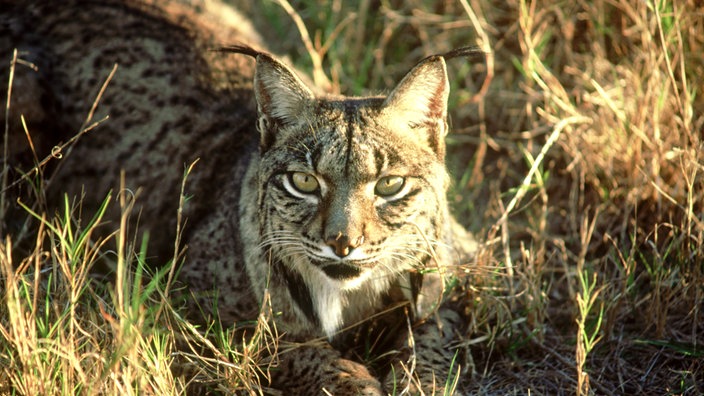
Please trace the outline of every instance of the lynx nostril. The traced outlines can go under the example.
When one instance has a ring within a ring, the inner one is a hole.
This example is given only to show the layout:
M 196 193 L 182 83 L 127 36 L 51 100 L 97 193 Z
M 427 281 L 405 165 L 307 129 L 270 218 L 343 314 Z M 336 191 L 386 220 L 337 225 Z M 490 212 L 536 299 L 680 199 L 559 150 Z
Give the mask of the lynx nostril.
M 326 244 L 332 248 L 337 256 L 341 258 L 348 256 L 353 249 L 356 248 L 362 244 L 364 240 L 363 235 L 351 240 L 347 235 L 343 235 L 340 231 L 337 235 L 326 238 Z

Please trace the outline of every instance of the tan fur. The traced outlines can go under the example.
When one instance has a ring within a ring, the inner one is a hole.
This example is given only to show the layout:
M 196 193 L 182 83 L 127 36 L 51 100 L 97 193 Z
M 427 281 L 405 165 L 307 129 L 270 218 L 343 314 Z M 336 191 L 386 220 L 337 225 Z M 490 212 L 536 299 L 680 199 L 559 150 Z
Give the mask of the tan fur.
M 341 331 L 395 305 L 408 306 L 411 319 L 419 323 L 410 334 L 402 324 L 392 345 L 400 351 L 390 361 L 397 374 L 410 357 L 419 357 L 414 365 L 424 387 L 436 375 L 442 388 L 454 353 L 445 348 L 462 326 L 457 314 L 445 305 L 437 312 L 444 290 L 443 268 L 468 260 L 476 245 L 450 215 L 445 195 L 449 179 L 444 165 L 448 84 L 443 56 L 428 57 L 416 66 L 387 97 L 317 97 L 289 67 L 267 54 L 242 46 L 230 49 L 256 58 L 209 51 L 217 45 L 238 41 L 261 47 L 255 33 L 240 30 L 221 16 L 235 14 L 230 11 L 196 13 L 176 2 L 160 1 L 152 5 L 114 1 L 98 4 L 76 0 L 61 4 L 2 4 L 0 46 L 3 54 L 18 47 L 22 57 L 39 65 L 38 71 L 19 68 L 15 86 L 27 89 L 15 99 L 10 121 L 14 138 L 18 137 L 18 113 L 33 114 L 29 129 L 42 138 L 44 150 L 78 131 L 97 91 L 115 62 L 119 67 L 100 103 L 95 119 L 110 115 L 110 119 L 85 136 L 65 156 L 49 188 L 51 197 L 84 191 L 85 206 L 93 206 L 119 184 L 120 171 L 125 171 L 129 191 L 142 190 L 137 202 L 141 211 L 140 230 L 150 231 L 155 261 L 167 259 L 173 243 L 179 186 L 185 166 L 199 158 L 186 192 L 191 197 L 185 209 L 187 256 L 180 277 L 208 308 L 215 302 L 221 319 L 228 324 L 257 318 L 262 300 L 269 296 L 279 330 L 297 342 L 323 336 L 335 346 L 302 348 L 283 357 L 281 369 L 273 376 L 272 386 L 318 395 L 323 388 L 336 394 L 380 394 L 396 380 L 386 366 L 382 383 L 362 364 L 341 356 L 350 346 L 355 330 Z M 402 310 L 397 309 L 382 328 L 405 323 Z M 13 147 L 11 159 L 19 164 L 27 157 L 27 149 Z M 296 173 L 316 189 L 309 191 L 297 185 Z M 414 356 L 407 348 L 411 339 L 420 350 Z M 412 387 L 413 381 L 397 375 L 397 381 Z

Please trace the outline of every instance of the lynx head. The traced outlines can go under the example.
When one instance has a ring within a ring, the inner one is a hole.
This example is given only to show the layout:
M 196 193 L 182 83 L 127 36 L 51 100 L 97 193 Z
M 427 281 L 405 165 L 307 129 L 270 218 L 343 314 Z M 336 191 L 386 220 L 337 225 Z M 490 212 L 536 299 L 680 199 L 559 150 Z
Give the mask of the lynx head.
M 410 71 L 387 97 L 318 97 L 287 67 L 268 55 L 258 53 L 254 85 L 259 114 L 258 127 L 261 136 L 258 181 L 260 230 L 262 245 L 281 269 L 292 273 L 288 285 L 302 280 L 309 288 L 329 288 L 327 292 L 292 290 L 292 297 L 310 301 L 316 308 L 302 311 L 314 322 L 325 322 L 321 316 L 338 323 L 322 324 L 328 334 L 343 320 L 344 313 L 330 314 L 332 304 L 319 302 L 322 294 L 337 294 L 342 300 L 340 311 L 354 292 L 366 293 L 370 299 L 384 292 L 395 279 L 406 270 L 426 267 L 444 245 L 443 236 L 447 214 L 446 191 L 448 179 L 444 163 L 447 101 L 449 90 L 444 59 L 440 56 L 426 58 Z

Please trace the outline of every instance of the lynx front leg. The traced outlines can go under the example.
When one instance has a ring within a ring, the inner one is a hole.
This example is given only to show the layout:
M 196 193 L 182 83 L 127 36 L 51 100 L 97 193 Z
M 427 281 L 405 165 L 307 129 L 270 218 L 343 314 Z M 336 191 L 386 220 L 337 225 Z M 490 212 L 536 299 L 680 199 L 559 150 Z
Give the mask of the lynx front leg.
M 329 347 L 302 346 L 288 351 L 282 352 L 279 357 L 280 365 L 271 373 L 272 381 L 272 387 L 286 391 L 290 395 L 323 395 L 327 394 L 339 396 L 358 395 L 378 396 L 383 395 L 379 381 L 371 375 L 364 365 L 341 357 L 339 352 Z
M 453 345 L 453 341 L 458 341 L 457 335 L 464 327 L 462 319 L 458 313 L 448 308 L 441 308 L 436 314 L 432 315 L 424 322 L 412 330 L 412 337 L 406 336 L 399 340 L 397 356 L 393 359 L 392 368 L 384 380 L 385 389 L 390 394 L 431 395 L 442 395 L 457 394 L 466 371 L 465 356 L 466 351 Z

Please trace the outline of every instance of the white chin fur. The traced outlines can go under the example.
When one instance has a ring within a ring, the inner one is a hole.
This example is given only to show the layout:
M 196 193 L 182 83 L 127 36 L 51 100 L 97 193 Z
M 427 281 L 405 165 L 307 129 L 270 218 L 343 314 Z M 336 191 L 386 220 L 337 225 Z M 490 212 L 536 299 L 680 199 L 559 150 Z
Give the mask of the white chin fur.
M 330 278 L 320 269 L 309 263 L 298 267 L 303 274 L 303 279 L 307 279 L 308 286 L 315 309 L 325 335 L 331 339 L 343 324 L 344 312 L 347 302 L 346 294 L 356 292 L 377 294 L 388 287 L 388 277 L 381 273 L 379 269 L 364 269 L 359 276 L 351 279 L 339 280 Z

